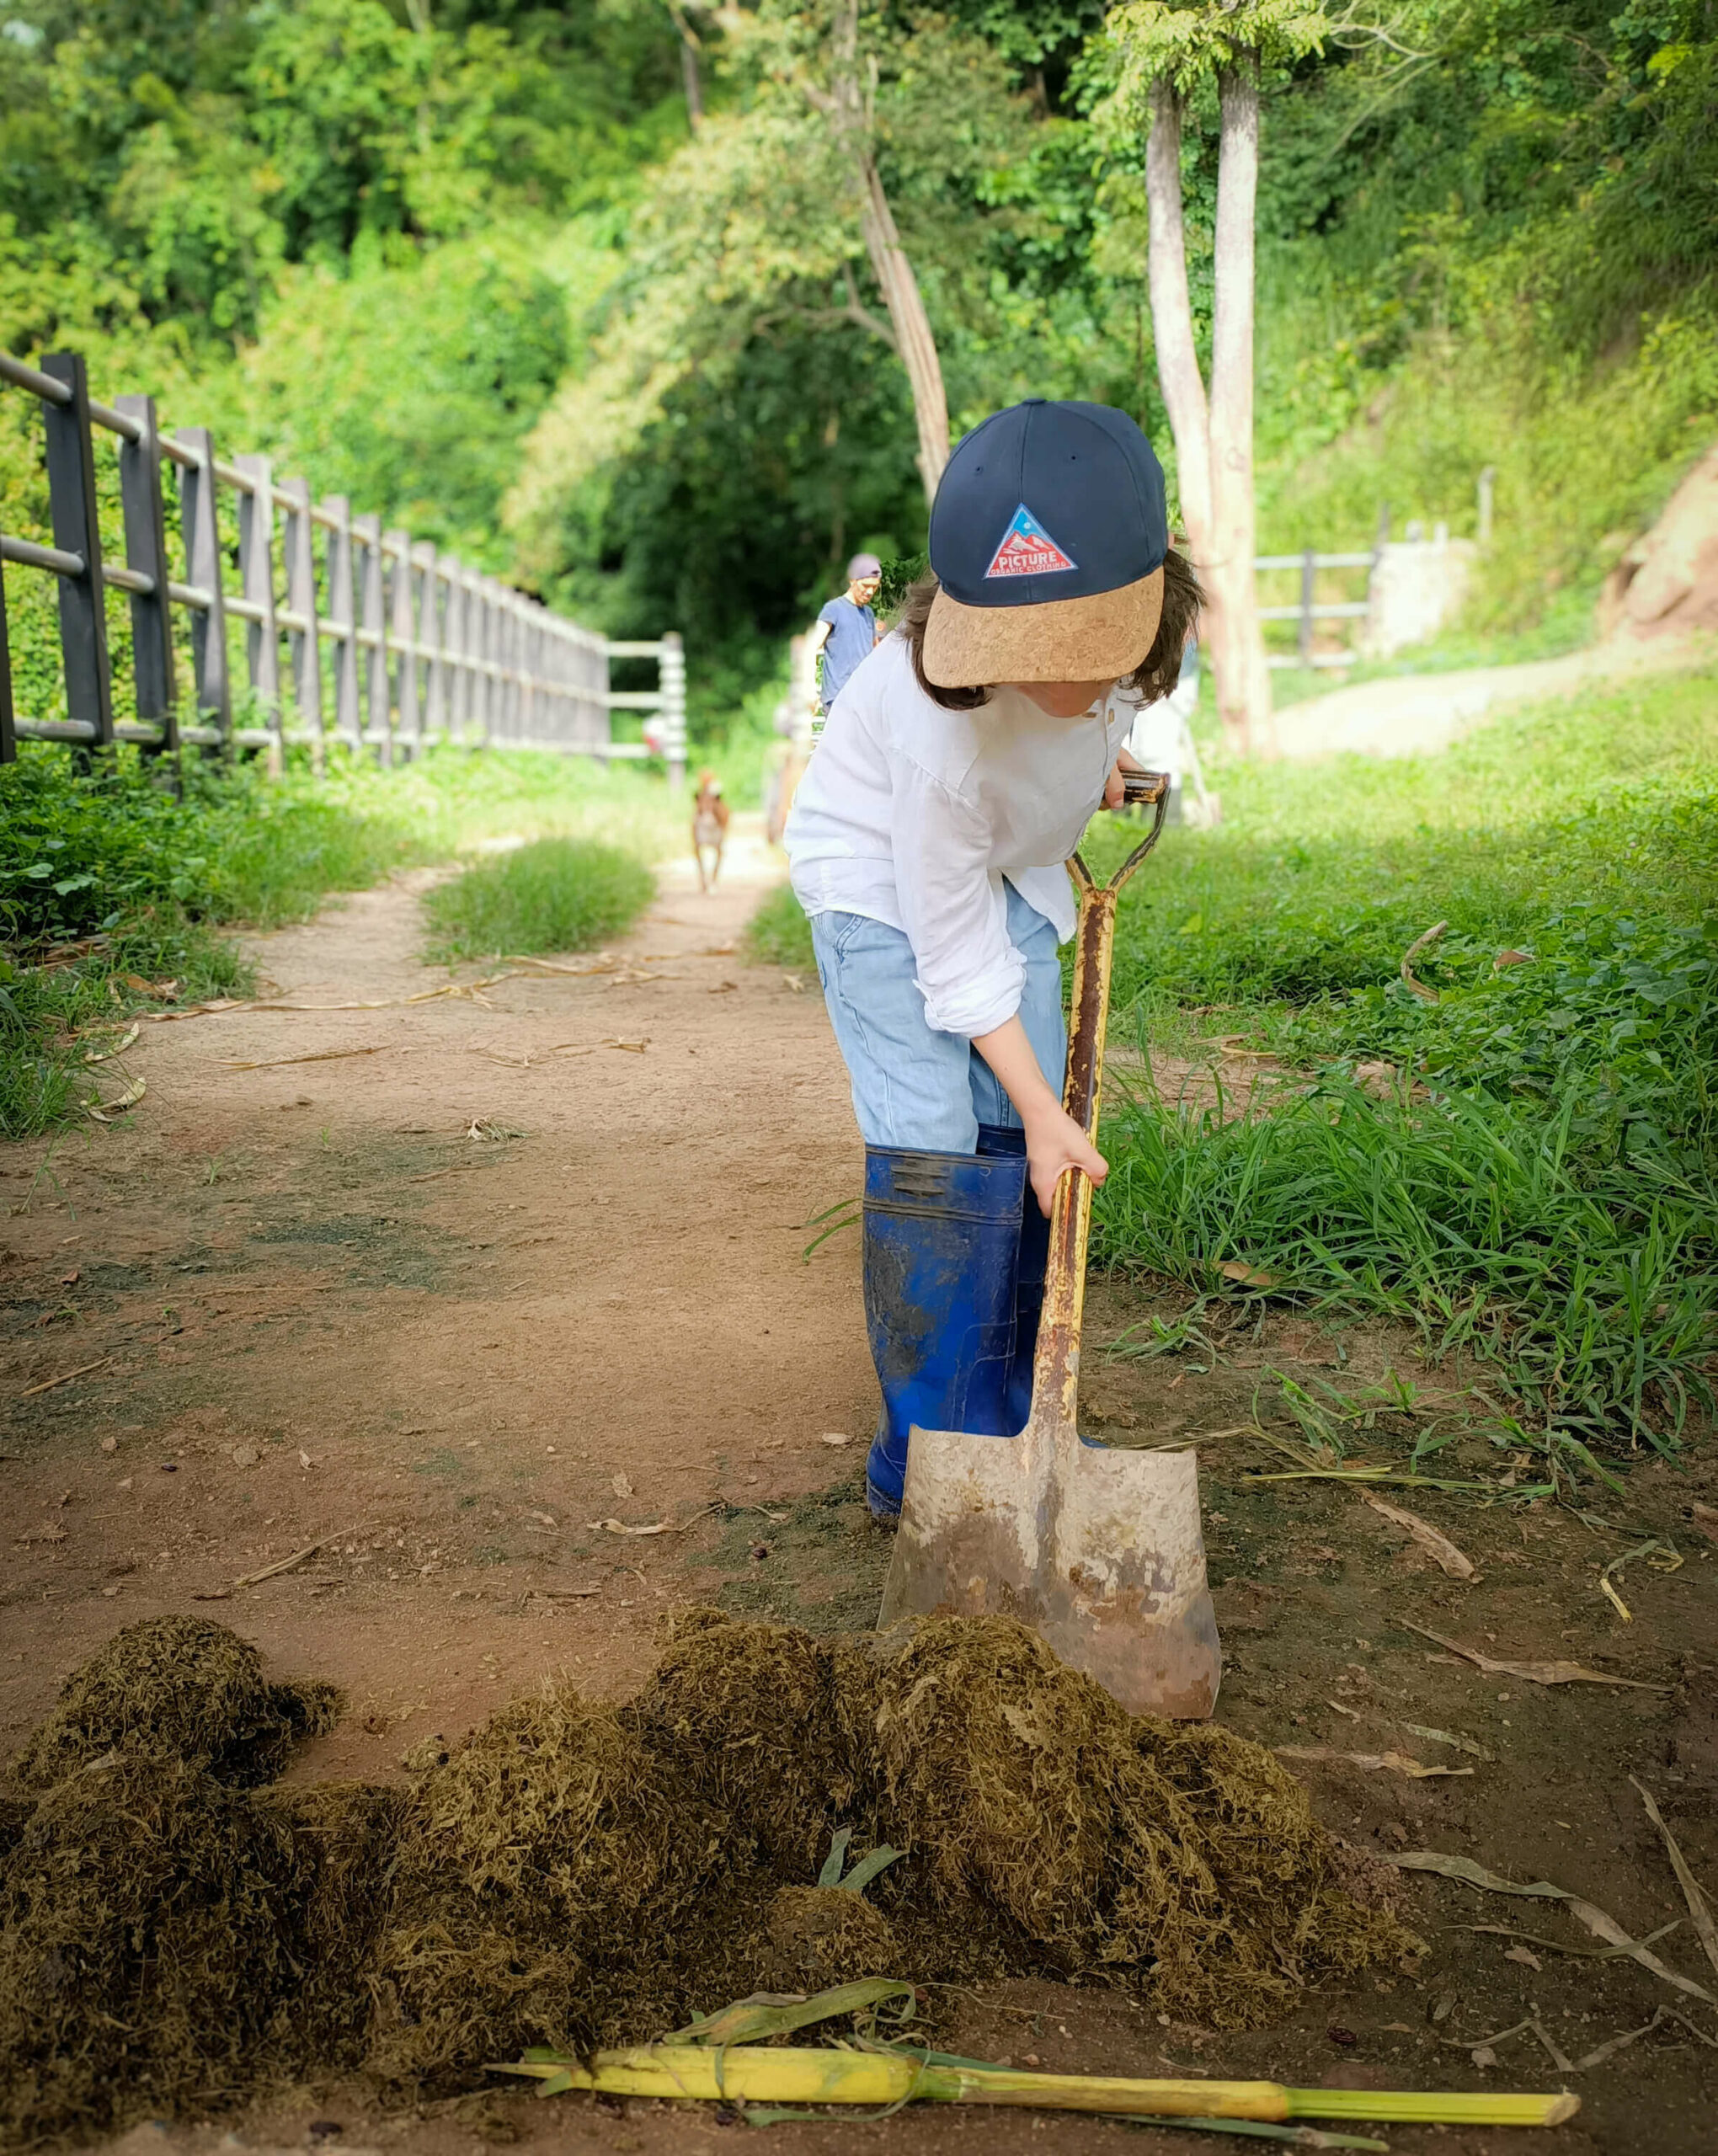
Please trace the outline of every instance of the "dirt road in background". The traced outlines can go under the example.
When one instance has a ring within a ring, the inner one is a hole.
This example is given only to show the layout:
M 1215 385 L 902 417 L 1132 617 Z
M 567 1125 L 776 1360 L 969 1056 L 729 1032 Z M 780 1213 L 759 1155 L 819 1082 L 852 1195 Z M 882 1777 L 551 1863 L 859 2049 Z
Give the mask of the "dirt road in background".
M 253 946 L 282 1002 L 381 1007 L 234 1011 L 146 1028 L 126 1067 L 148 1090 L 126 1121 L 0 1155 L 6 1310 L 0 1366 L 7 1559 L 0 1593 L 0 1758 L 14 1749 L 72 1666 L 122 1623 L 157 1612 L 206 1612 L 257 1642 L 276 1672 L 338 1679 L 349 1706 L 291 1774 L 395 1777 L 408 1749 L 457 1734 L 551 1671 L 611 1695 L 638 1680 L 670 1607 L 707 1600 L 836 1630 L 871 1624 L 888 1544 L 867 1521 L 858 1482 L 874 1406 L 851 1231 L 803 1263 L 809 1216 L 859 1191 L 862 1158 L 815 983 L 742 966 L 734 944 L 770 867 L 745 846 L 716 897 L 675 882 L 602 969 L 543 974 L 414 1003 L 449 978 L 419 964 L 417 884 L 406 879 Z M 1247 1433 L 1288 1376 L 1357 1393 L 1395 1372 L 1455 1400 L 1473 1372 L 1427 1369 L 1404 1337 L 1214 1307 L 1175 1353 L 1105 1358 L 1102 1343 L 1181 1299 L 1102 1287 L 1093 1295 L 1083 1414 L 1112 1444 L 1199 1436 L 1208 1546 L 1227 1662 L 1219 1719 L 1294 1757 L 1326 1823 L 1374 1857 L 1428 1848 L 1590 1896 L 1638 1938 L 1681 1921 L 1656 1951 L 1717 1993 L 1631 1773 L 1653 1790 L 1697 1873 L 1718 1890 L 1718 1511 L 1710 1452 L 1687 1471 L 1645 1466 L 1590 1511 L 1487 1509 L 1429 1488 L 1387 1492 L 1454 1539 L 1475 1577 L 1454 1576 L 1401 1526 L 1341 1484 L 1255 1478 L 1289 1462 Z M 1710 2145 L 1717 2012 L 1625 1958 L 1582 1958 L 1589 1935 L 1561 1910 L 1412 1876 L 1401 1909 L 1431 1947 L 1424 1965 L 1310 1998 L 1288 2025 L 1240 2036 L 1165 2023 L 1134 2002 L 1090 1989 L 1012 1983 L 934 1999 L 936 2040 L 958 2052 L 1067 2070 L 1270 2077 L 1317 2086 L 1574 2088 L 1586 2106 L 1576 2125 L 1550 2135 L 1391 2131 L 1394 2148 L 1449 2156 L 1691 2156 Z M 424 2156 L 524 2135 L 553 2150 L 714 2152 L 725 2136 L 707 2113 L 507 2100 L 384 2121 L 356 2096 L 323 2095 L 240 2122 L 250 2145 L 304 2148 L 311 2122 Z M 1208 2136 L 1145 2134 L 1103 2122 L 936 2112 L 868 2126 L 776 2127 L 783 2152 L 952 2149 L 976 2132 L 997 2151 L 1210 2151 Z M 1627 1684 L 1542 1685 L 1482 1670 L 1411 1625 L 1503 1661 L 1571 1659 Z M 1661 1546 L 1623 1570 L 1626 1625 L 1598 1588 L 1600 1568 L 1635 1539 Z M 1663 2007 L 1679 2012 L 1593 2064 L 1581 2062 Z M 1480 1438 L 1430 1464 L 1498 1470 Z M 215 2149 L 226 2124 L 170 2137 L 174 2149 Z

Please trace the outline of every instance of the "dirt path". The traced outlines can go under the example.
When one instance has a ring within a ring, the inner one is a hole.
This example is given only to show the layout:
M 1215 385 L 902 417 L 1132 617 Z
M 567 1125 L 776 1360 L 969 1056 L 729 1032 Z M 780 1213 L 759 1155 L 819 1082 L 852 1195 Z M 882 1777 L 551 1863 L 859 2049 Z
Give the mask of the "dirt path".
M 257 939 L 253 948 L 284 1002 L 392 1001 L 380 1010 L 240 1011 L 147 1028 L 129 1062 L 149 1091 L 128 1126 L 59 1145 L 26 1213 L 3 1223 L 13 1314 L 3 1383 L 13 1401 L 12 1475 L 54 1460 L 13 1556 L 1 1715 L 11 1742 L 45 1703 L 59 1673 L 116 1622 L 231 1589 L 218 1611 L 286 1660 L 326 1668 L 358 1708 L 311 1771 L 376 1772 L 433 1725 L 452 1734 L 543 1668 L 567 1660 L 601 1687 L 624 1686 L 648 1658 L 658 1613 L 728 1531 L 712 1501 L 762 1506 L 820 1489 L 858 1455 L 870 1389 L 851 1235 L 805 1267 L 806 1216 L 858 1189 L 862 1160 L 816 988 L 741 965 L 734 944 L 759 894 L 755 869 L 709 897 L 670 885 L 607 973 L 505 981 L 473 998 L 400 1002 L 448 979 L 419 963 L 418 878 L 351 899 L 311 926 Z M 336 1529 L 339 1539 L 291 1573 L 249 1589 L 232 1582 Z M 19 1206 L 44 1149 L 15 1149 L 1 1188 Z M 631 1537 L 585 1525 L 606 1518 L 682 1531 Z M 101 1358 L 100 1369 L 24 1400 L 26 1390 Z
M 415 884 L 404 880 L 256 946 L 284 1001 L 385 1008 L 234 1011 L 145 1029 L 131 1065 L 149 1091 L 128 1123 L 0 1154 L 6 1310 L 0 1343 L 0 1467 L 10 1532 L 0 1601 L 0 1758 L 15 1748 L 69 1668 L 122 1622 L 158 1611 L 207 1610 L 256 1641 L 278 1670 L 337 1678 L 349 1710 L 292 1774 L 393 1776 L 408 1747 L 459 1732 L 551 1670 L 614 1694 L 637 1681 L 667 1608 L 700 1599 L 845 1630 L 869 1625 L 888 1545 L 867 1522 L 856 1482 L 873 1406 L 852 1233 L 802 1262 L 808 1216 L 858 1191 L 862 1160 L 815 985 L 742 966 L 733 946 L 770 867 L 748 846 L 716 897 L 673 883 L 610 970 L 505 980 L 473 997 L 403 1001 L 446 979 L 419 964 Z M 1374 1855 L 1428 1847 L 1592 1896 L 1638 1937 L 1683 1919 L 1660 1952 L 1717 1992 L 1630 1774 L 1648 1782 L 1708 1888 L 1718 1889 L 1718 1545 L 1694 1508 L 1718 1502 L 1710 1453 L 1688 1473 L 1648 1467 L 1586 1524 L 1565 1511 L 1485 1509 L 1434 1491 L 1390 1492 L 1461 1544 L 1479 1577 L 1447 1578 L 1402 1531 L 1340 1485 L 1253 1479 L 1286 1463 L 1246 1434 L 1256 1406 L 1271 1428 L 1280 1373 L 1355 1391 L 1396 1371 L 1435 1390 L 1467 1379 L 1422 1367 L 1402 1337 L 1213 1310 L 1174 1353 L 1088 1359 L 1085 1414 L 1110 1443 L 1199 1436 L 1211 1568 L 1228 1658 L 1219 1718 L 1267 1743 L 1311 1749 L 1298 1764 L 1326 1822 Z M 1673 2005 L 1714 2033 L 1718 2016 L 1626 1960 L 1595 1961 L 1460 1928 L 1491 1924 L 1590 1944 L 1562 1913 L 1415 1879 L 1402 1906 L 1431 1946 L 1422 1967 L 1308 1999 L 1289 2025 L 1245 2037 L 1160 2023 L 1127 1999 L 1052 1984 L 997 1985 L 940 2001 L 937 2040 L 960 2052 L 1072 2070 L 1268 2076 L 1325 2086 L 1575 2087 L 1587 2109 L 1556 2136 L 1392 2132 L 1393 2148 L 1452 2156 L 1690 2156 L 1709 2147 L 1718 2055 L 1673 2021 L 1578 2073 L 1556 2069 L 1531 2034 L 1483 2042 L 1535 2014 L 1571 2060 Z M 522 2135 L 549 2151 L 713 2152 L 725 2137 L 707 2115 L 513 2102 L 388 2121 L 339 2091 L 241 2123 L 250 2145 L 304 2148 L 312 2119 L 344 2123 L 343 2147 L 397 2146 L 428 2156 Z M 950 2113 L 776 2130 L 784 2152 L 952 2149 L 1211 2152 L 1208 2136 L 1138 2134 L 1106 2123 Z M 1655 1689 L 1529 1684 L 1482 1673 L 1410 1629 L 1407 1620 L 1501 1658 L 1566 1657 Z M 1091 1321 L 1097 1345 L 1187 1299 L 1099 1286 Z M 1596 1585 L 1633 1533 L 1672 1545 L 1678 1567 L 1629 1566 L 1625 1626 Z M 1436 1456 L 1495 1473 L 1498 1455 L 1482 1435 Z M 1440 1770 L 1424 1779 L 1353 1764 L 1393 1751 Z M 331 1535 L 296 1568 L 249 1587 L 243 1577 Z M 225 2125 L 139 2143 L 214 2150 Z
M 1345 752 L 1384 756 L 1406 756 L 1443 750 L 1480 721 L 1531 702 L 1571 696 L 1582 690 L 1693 665 L 1714 648 L 1711 638 L 1667 638 L 1646 646 L 1620 642 L 1596 645 L 1553 660 L 1415 675 L 1390 676 L 1359 683 L 1283 708 L 1273 719 L 1278 754 L 1291 760 L 1311 760 Z

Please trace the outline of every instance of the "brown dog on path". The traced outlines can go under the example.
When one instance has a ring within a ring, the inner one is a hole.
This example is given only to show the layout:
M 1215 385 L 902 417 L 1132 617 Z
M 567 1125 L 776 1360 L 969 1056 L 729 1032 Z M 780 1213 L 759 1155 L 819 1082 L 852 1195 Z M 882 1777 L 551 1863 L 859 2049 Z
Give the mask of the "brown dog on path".
M 691 833 L 702 890 L 707 894 L 714 889 L 719 874 L 724 843 L 731 812 L 723 796 L 721 782 L 707 768 L 699 774 L 698 791 L 694 802 Z M 714 857 L 707 872 L 707 851 Z

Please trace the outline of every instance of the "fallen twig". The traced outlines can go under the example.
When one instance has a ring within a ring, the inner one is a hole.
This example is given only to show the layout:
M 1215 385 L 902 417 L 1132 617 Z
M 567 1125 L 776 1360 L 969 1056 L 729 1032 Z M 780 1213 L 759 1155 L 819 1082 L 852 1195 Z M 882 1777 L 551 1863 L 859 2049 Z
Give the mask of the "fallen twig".
M 587 1523 L 592 1531 L 606 1531 L 632 1537 L 643 1537 L 684 1532 L 712 1513 L 725 1508 L 725 1501 L 718 1501 L 704 1507 L 686 1521 L 673 1524 L 665 1519 L 654 1523 L 636 1526 L 628 1525 L 612 1518 Z
M 1546 1686 L 1577 1681 L 1666 1694 L 1674 1688 L 1598 1672 L 1571 1662 L 1518 1662 L 1497 1659 L 1448 1638 L 1409 1620 L 1401 1619 L 1403 1625 L 1475 1665 L 1484 1673 L 1509 1676 Z
M 287 1572 L 329 1544 L 360 1530 L 343 1529 L 329 1533 L 284 1558 L 249 1574 L 236 1578 L 232 1583 L 235 1587 L 251 1586 Z
M 1653 1796 L 1638 1778 L 1631 1774 L 1630 1780 L 1641 1797 L 1649 1817 L 1663 1838 L 1672 1866 L 1684 1897 L 1698 1937 L 1714 1972 L 1718 1973 L 1718 1929 L 1703 1889 L 1694 1877 L 1675 1838 L 1662 1817 Z
M 112 1354 L 26 1388 L 16 1396 L 21 1400 L 56 1388 L 81 1376 L 104 1367 L 115 1359 Z
M 387 1043 L 371 1046 L 316 1052 L 284 1058 L 258 1060 L 222 1059 L 222 1067 L 234 1070 L 250 1070 L 323 1060 L 365 1056 L 384 1052 Z
M 1584 2073 L 1606 2062 L 1632 2043 L 1668 2021 L 1678 2023 L 1699 2041 L 1710 2048 L 1718 2048 L 1718 2039 L 1705 2033 L 1678 2010 L 1661 2004 L 1646 2024 L 1618 2035 L 1577 2059 L 1567 2058 L 1537 2017 L 1529 2018 L 1508 2028 L 1480 2039 L 1440 2038 L 1444 2047 L 1475 2051 L 1491 2048 L 1524 2032 L 1532 2032 L 1547 2052 L 1558 2072 Z
M 1278 1757 L 1316 1761 L 1331 1761 L 1355 1765 L 1366 1771 L 1393 1770 L 1413 1779 L 1423 1779 L 1468 1776 L 1475 1774 L 1475 1768 L 1427 1764 L 1395 1749 L 1381 1753 L 1348 1752 L 1322 1747 L 1278 1746 L 1273 1748 Z

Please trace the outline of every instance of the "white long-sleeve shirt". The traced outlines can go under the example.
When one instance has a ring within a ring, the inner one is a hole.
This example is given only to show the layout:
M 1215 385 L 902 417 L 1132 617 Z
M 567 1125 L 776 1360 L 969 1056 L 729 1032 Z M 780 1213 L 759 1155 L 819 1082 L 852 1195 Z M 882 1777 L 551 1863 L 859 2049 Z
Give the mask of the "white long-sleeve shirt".
M 893 634 L 860 664 L 837 697 L 798 791 L 784 834 L 795 893 L 808 915 L 838 910 L 868 916 L 904 932 L 912 947 L 928 1025 L 968 1038 L 993 1031 L 1018 1011 L 1025 963 L 1007 937 L 1005 879 L 1067 940 L 1077 918 L 1064 862 L 1102 800 L 1105 782 L 1136 716 L 1136 703 L 1115 693 L 1074 719 L 1052 718 L 1019 691 L 999 688 L 975 711 L 946 711 L 919 686 L 905 638 Z

